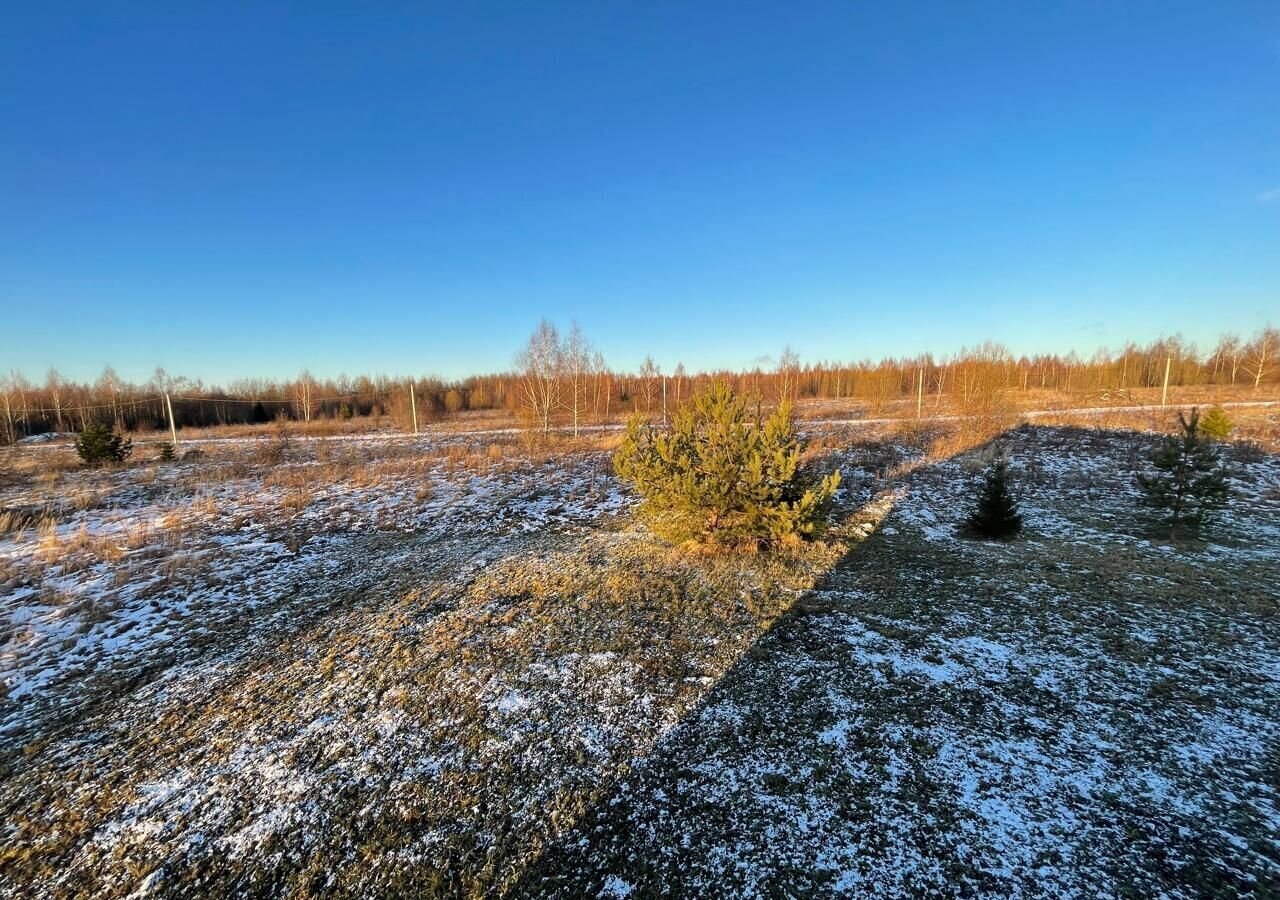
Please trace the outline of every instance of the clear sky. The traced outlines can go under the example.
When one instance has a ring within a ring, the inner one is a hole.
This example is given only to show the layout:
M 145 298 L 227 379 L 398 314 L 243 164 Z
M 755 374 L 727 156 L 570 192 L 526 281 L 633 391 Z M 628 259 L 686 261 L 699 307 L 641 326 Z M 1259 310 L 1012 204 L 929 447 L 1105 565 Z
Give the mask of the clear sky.
M 503 368 L 540 317 L 578 321 L 616 367 L 634 367 L 648 351 L 665 367 L 740 367 L 791 344 L 807 360 L 951 350 L 991 337 L 1022 351 L 1081 349 L 1178 332 L 1205 344 L 1225 329 L 1247 332 L 1280 318 L 1280 2 L 621 3 L 201 4 L 184 3 L 10 3 L 0 35 L 0 362 L 39 378 L 50 365 L 83 379 L 110 362 L 126 377 L 143 379 L 155 366 L 211 381 L 312 372 L 460 374 Z

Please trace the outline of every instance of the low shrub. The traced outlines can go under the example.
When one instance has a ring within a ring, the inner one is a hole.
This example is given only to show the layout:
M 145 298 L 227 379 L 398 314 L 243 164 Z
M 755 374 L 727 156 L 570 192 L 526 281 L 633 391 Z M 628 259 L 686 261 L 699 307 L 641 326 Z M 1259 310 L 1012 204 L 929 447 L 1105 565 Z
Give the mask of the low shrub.
M 1008 540 L 1017 535 L 1021 530 L 1023 522 L 1016 502 L 1008 488 L 1007 464 L 1005 458 L 999 457 L 990 464 L 974 508 L 966 520 L 965 530 L 970 536 L 989 539 Z
M 1199 430 L 1205 437 L 1217 441 L 1222 441 L 1228 438 L 1234 426 L 1224 409 L 1219 406 L 1214 406 L 1199 419 Z
M 1213 511 L 1225 506 L 1229 494 L 1224 470 L 1217 450 L 1201 431 L 1198 410 L 1193 408 L 1189 418 L 1179 413 L 1182 434 L 1165 437 L 1150 460 L 1158 472 L 1152 475 L 1138 474 L 1137 481 L 1149 506 L 1168 511 L 1169 539 L 1176 539 L 1180 526 L 1197 531 Z
M 619 476 L 633 485 L 643 499 L 638 512 L 657 534 L 674 542 L 757 549 L 797 541 L 817 533 L 841 478 L 838 471 L 823 477 L 806 475 L 800 468 L 802 445 L 794 429 L 789 403 L 785 403 L 766 419 L 720 383 L 676 412 L 671 429 L 664 432 L 634 417 L 613 460 Z
M 99 423 L 90 423 L 76 438 L 75 447 L 78 454 L 85 465 L 95 467 L 115 463 L 122 463 L 132 454 L 132 442 L 112 430 L 109 426 Z

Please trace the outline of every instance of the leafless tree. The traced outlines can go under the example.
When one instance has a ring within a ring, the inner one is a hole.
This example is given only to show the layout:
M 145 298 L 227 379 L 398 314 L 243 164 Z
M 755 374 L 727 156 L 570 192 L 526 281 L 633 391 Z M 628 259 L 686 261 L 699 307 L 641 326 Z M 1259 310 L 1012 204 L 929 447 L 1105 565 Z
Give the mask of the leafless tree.
M 999 404 L 999 396 L 1007 383 L 1008 362 L 1012 358 L 1007 349 L 995 342 L 985 342 L 973 351 L 963 352 L 955 366 L 955 380 L 961 393 L 961 406 L 968 414 L 989 415 L 995 412 Z M 1072 355 L 1067 358 L 1067 366 L 1077 364 Z M 1070 379 L 1068 374 L 1066 384 L 1069 390 Z
M 15 408 L 18 398 L 18 390 L 14 375 L 12 374 L 0 381 L 0 403 L 3 403 L 6 428 L 5 434 L 7 443 L 12 444 L 17 441 L 17 427 L 15 417 Z
M 592 380 L 592 349 L 577 322 L 573 322 L 569 335 L 564 343 L 561 354 L 568 397 L 568 407 L 571 413 L 573 432 L 575 438 L 579 436 L 579 427 L 581 414 L 585 408 L 589 384 Z
M 1277 354 L 1280 353 L 1280 331 L 1268 325 L 1261 332 L 1249 346 L 1244 364 L 1246 371 L 1253 376 L 1254 388 L 1256 391 L 1264 379 L 1268 378 L 1275 368 Z
M 878 414 L 883 411 L 888 403 L 901 392 L 901 378 L 896 369 L 888 365 L 882 364 L 876 368 L 866 373 L 858 382 L 859 393 L 867 400 L 873 413 Z
M 64 386 L 64 381 L 56 368 L 49 368 L 46 378 L 46 389 L 55 414 L 56 431 L 60 432 L 64 430 L 62 401 Z
M 778 391 L 778 400 L 783 401 L 796 401 L 798 393 L 800 370 L 800 360 L 798 354 L 789 346 L 784 348 L 779 360 L 777 371 Z
M 1221 336 L 1216 346 L 1212 357 L 1213 367 L 1213 377 L 1216 382 L 1228 369 L 1230 373 L 1230 383 L 1234 384 L 1237 376 L 1241 346 L 1240 338 L 1234 334 L 1227 333 Z
M 651 411 L 655 392 L 661 375 L 660 367 L 656 365 L 651 355 L 647 355 L 643 363 L 639 373 L 642 391 L 645 398 L 645 409 L 647 413 Z
M 522 406 L 545 437 L 549 434 L 554 411 L 561 406 L 563 361 L 560 338 L 554 325 L 544 319 L 530 337 L 526 347 L 516 356 L 516 365 L 520 375 L 519 392 Z
M 675 404 L 678 409 L 682 403 L 683 395 L 683 386 L 688 377 L 686 369 L 682 362 L 677 362 L 672 376 L 675 388 Z
M 11 370 L 9 382 L 18 394 L 19 419 L 24 434 L 29 432 L 30 426 L 29 419 L 28 394 L 32 389 L 31 385 L 23 375 L 15 370 Z
M 601 399 L 603 398 L 604 408 L 604 420 L 608 420 L 610 398 L 612 387 L 612 378 L 603 354 L 598 350 L 593 353 L 591 366 L 593 385 L 593 415 L 600 420 Z
M 100 399 L 109 399 L 112 423 L 118 429 L 121 425 L 121 418 L 119 404 L 119 397 L 121 385 L 120 378 L 112 367 L 106 366 L 95 387 Z
M 315 395 L 315 379 L 307 369 L 303 369 L 299 374 L 294 386 L 295 414 L 302 418 L 304 422 L 310 422 L 313 410 L 313 402 Z

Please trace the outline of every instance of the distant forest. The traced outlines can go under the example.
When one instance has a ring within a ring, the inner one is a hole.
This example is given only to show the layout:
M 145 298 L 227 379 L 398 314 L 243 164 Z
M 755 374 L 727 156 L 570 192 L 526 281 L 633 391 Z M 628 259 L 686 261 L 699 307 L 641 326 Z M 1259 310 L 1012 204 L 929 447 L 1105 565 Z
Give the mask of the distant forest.
M 771 401 L 783 398 L 857 401 L 873 413 L 902 398 L 939 405 L 945 400 L 961 409 L 990 404 L 1015 392 L 1046 391 L 1103 398 L 1139 388 L 1169 386 L 1230 385 L 1257 392 L 1280 383 L 1280 331 L 1269 326 L 1247 340 L 1226 334 L 1206 353 L 1177 336 L 1084 357 L 1075 354 L 1019 356 L 992 342 L 945 357 L 929 355 L 873 361 L 803 363 L 788 349 L 774 365 L 744 371 L 688 372 L 682 364 L 664 372 L 650 357 L 636 372 L 613 371 L 576 326 L 564 337 L 549 323 L 543 321 L 509 371 L 450 381 L 433 377 L 342 376 L 321 380 L 304 371 L 288 382 L 246 378 L 220 387 L 158 371 L 146 384 L 126 383 L 109 367 L 91 384 L 68 381 L 52 368 L 39 384 L 14 371 L 0 380 L 0 424 L 7 442 L 40 432 L 81 430 L 90 422 L 106 422 L 126 431 L 168 428 L 167 397 L 177 428 L 262 423 L 282 418 L 301 421 L 387 417 L 407 425 L 415 413 L 423 424 L 471 410 L 507 410 L 536 428 L 569 427 L 636 412 L 654 414 L 682 402 L 712 380 L 723 380 L 737 392 Z

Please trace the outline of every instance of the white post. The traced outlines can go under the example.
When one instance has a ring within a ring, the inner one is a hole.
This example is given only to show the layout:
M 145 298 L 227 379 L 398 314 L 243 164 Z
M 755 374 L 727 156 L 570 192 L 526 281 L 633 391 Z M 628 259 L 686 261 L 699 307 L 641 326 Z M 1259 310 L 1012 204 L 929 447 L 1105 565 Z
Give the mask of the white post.
M 1171 361 L 1171 357 L 1167 356 L 1163 382 L 1161 406 L 1163 409 L 1166 405 Z
M 663 422 L 665 428 L 667 424 L 667 379 L 664 375 L 662 385 Z
M 923 370 L 921 367 L 918 371 L 918 385 L 917 408 L 917 419 L 921 418 L 922 412 L 923 390 Z
M 416 397 L 414 384 L 412 381 L 410 385 L 411 405 L 413 429 L 415 436 L 419 433 L 416 409 Z
M 165 398 L 171 432 L 172 445 L 176 451 L 178 445 L 178 440 L 176 434 L 176 428 L 170 396 L 166 390 Z

